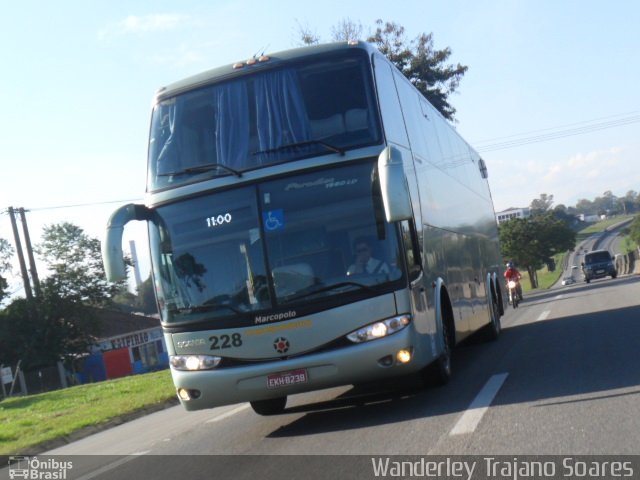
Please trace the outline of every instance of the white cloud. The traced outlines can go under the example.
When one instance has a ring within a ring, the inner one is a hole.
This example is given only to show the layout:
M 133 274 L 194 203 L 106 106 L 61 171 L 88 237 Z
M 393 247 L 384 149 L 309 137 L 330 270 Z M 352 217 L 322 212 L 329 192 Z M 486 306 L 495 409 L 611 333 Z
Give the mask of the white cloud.
M 555 181 L 564 173 L 565 169 L 563 165 L 552 165 L 544 176 L 543 179 L 546 181 L 553 182 Z
M 599 177 L 600 175 L 600 170 L 596 168 L 597 169 L 592 169 L 586 172 L 585 177 L 586 175 L 586 178 L 594 179 Z
M 581 168 L 591 162 L 590 161 L 589 156 L 581 154 L 578 154 L 568 159 L 567 164 L 570 168 Z
M 514 161 L 499 160 L 491 163 L 493 175 L 491 179 L 492 193 L 497 211 L 514 206 L 527 206 L 533 199 L 538 198 L 543 193 L 554 195 L 554 204 L 574 205 L 581 198 L 593 199 L 608 190 L 621 197 L 630 189 L 636 189 L 640 181 L 640 173 L 634 168 L 639 150 L 632 147 L 611 147 L 551 159 L 531 160 L 522 161 L 520 169 L 513 170 Z
M 182 44 L 174 48 L 154 55 L 152 59 L 155 63 L 163 65 L 170 65 L 176 67 L 182 67 L 203 62 L 207 59 L 202 54 L 186 45 Z
M 624 149 L 620 147 L 611 147 L 610 149 L 590 152 L 585 154 L 579 153 L 569 158 L 566 165 L 570 168 L 583 168 L 594 165 L 599 165 L 605 163 L 610 165 L 617 164 L 620 156 L 624 153 Z
M 120 21 L 114 24 L 110 24 L 99 33 L 99 37 L 103 39 L 108 37 L 131 34 L 144 34 L 153 32 L 173 30 L 181 27 L 191 22 L 191 16 L 182 14 L 149 14 L 141 16 L 131 15 Z
M 607 150 L 594 151 L 586 153 L 579 153 L 570 157 L 565 161 L 548 167 L 546 175 L 543 177 L 545 181 L 567 184 L 573 180 L 583 178 L 597 178 L 602 175 L 603 167 L 610 169 L 616 167 L 621 161 L 621 156 L 624 152 L 623 148 L 613 147 Z
M 189 19 L 190 16 L 178 14 L 149 14 L 151 15 L 139 16 L 130 15 L 118 24 L 122 31 L 126 33 L 144 33 L 154 31 L 161 31 L 174 29 L 185 21 Z

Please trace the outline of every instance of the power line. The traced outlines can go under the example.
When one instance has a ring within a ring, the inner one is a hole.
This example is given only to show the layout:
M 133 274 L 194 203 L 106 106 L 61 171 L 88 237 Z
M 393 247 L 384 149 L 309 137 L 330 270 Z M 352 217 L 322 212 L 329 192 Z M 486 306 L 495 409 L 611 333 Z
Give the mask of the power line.
M 553 130 L 564 129 L 568 127 L 587 124 L 624 116 L 634 116 L 640 114 L 640 111 L 632 111 L 630 112 L 617 114 L 604 117 L 567 124 L 535 130 L 507 136 L 492 138 L 474 142 L 474 145 L 504 140 L 515 137 L 519 137 L 526 135 Z
M 629 116 L 614 120 L 604 121 L 597 123 L 589 123 L 593 121 L 582 122 L 566 125 L 563 127 L 571 127 L 574 125 L 582 125 L 580 126 L 571 128 L 553 127 L 526 133 L 502 137 L 505 141 L 496 141 L 501 139 L 500 138 L 484 141 L 487 142 L 495 142 L 483 146 L 477 147 L 477 152 L 485 152 L 517 147 L 524 145 L 552 140 L 577 135 L 589 133 L 609 128 L 612 128 L 640 122 L 640 115 L 633 111 L 634 115 L 624 114 Z M 515 138 L 533 133 L 549 131 L 549 133 L 519 138 Z M 620 117 L 616 115 L 608 118 Z M 513 138 L 513 140 L 507 140 Z
M 24 210 L 31 212 L 40 211 L 74 208 L 93 206 L 112 204 L 117 203 L 121 203 L 138 202 L 142 200 L 140 197 L 135 199 L 130 199 L 118 200 L 95 202 L 81 203 L 79 204 L 63 205 L 47 207 L 43 207 L 29 208 Z

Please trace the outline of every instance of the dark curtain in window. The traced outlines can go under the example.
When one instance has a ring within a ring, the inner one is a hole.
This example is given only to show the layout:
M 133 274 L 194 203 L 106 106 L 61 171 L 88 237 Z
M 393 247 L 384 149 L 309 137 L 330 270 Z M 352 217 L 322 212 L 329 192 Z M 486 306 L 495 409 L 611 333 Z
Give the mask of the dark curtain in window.
M 249 139 L 249 106 L 246 83 L 242 82 L 233 82 L 217 86 L 213 91 L 216 120 L 215 125 L 215 147 L 217 162 L 239 170 L 247 168 L 249 159 L 248 145 Z
M 304 103 L 297 79 L 294 71 L 289 69 L 270 72 L 255 78 L 256 104 L 256 114 L 257 118 L 259 150 L 264 151 L 286 145 L 307 141 L 311 138 L 311 133 Z

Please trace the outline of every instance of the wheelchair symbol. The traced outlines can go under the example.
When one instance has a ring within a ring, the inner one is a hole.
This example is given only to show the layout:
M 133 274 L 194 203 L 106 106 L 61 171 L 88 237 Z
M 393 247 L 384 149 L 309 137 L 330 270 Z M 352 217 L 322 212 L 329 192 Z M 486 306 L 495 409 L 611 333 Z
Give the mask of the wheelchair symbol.
M 273 231 L 281 229 L 284 227 L 284 217 L 282 208 L 277 210 L 270 211 L 263 213 L 263 218 L 265 229 L 269 231 Z

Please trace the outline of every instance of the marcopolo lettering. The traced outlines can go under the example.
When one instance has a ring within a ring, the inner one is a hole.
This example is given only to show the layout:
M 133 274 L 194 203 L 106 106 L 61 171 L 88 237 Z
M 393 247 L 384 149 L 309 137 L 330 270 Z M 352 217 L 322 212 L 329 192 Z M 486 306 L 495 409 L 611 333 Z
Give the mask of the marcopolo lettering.
M 268 323 L 297 317 L 297 312 L 292 310 L 290 311 L 277 313 L 269 315 L 260 315 L 255 317 L 255 324 L 261 324 Z

